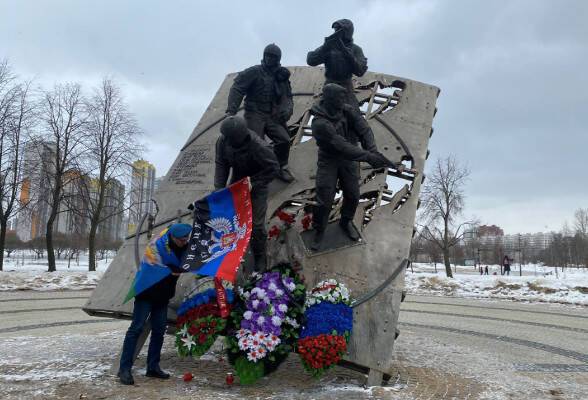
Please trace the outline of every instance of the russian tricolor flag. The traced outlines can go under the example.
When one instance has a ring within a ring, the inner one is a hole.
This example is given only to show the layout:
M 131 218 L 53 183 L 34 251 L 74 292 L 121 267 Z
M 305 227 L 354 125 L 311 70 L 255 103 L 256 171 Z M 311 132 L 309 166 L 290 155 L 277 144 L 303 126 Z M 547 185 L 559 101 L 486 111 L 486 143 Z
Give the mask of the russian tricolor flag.
M 245 253 L 251 236 L 252 222 L 252 213 L 249 183 L 249 178 L 245 178 L 226 188 L 212 193 L 206 197 L 193 203 L 194 211 L 194 221 L 188 250 L 182 266 L 183 270 L 189 270 L 200 275 L 212 276 L 221 279 L 234 282 L 238 268 Z

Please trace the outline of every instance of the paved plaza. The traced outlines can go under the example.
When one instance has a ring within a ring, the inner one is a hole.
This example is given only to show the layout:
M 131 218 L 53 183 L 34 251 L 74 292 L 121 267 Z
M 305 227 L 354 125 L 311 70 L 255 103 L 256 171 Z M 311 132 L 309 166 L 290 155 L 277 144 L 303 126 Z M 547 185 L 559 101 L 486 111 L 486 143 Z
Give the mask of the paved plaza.
M 91 292 L 85 291 L 41 292 L 0 292 L 0 389 L 5 399 L 167 399 L 283 398 L 328 399 L 336 398 L 364 399 L 584 399 L 588 389 L 588 309 L 567 306 L 424 296 L 407 296 L 400 315 L 400 336 L 395 345 L 396 368 L 386 387 L 364 388 L 365 377 L 361 373 L 338 367 L 317 381 L 304 372 L 296 355 L 292 355 L 279 370 L 252 387 L 226 386 L 224 375 L 232 369 L 219 351 L 200 360 L 180 359 L 176 356 L 171 338 L 166 339 L 162 364 L 175 375 L 169 382 L 144 378 L 144 354 L 140 356 L 134 372 L 138 385 L 123 388 L 109 370 L 119 351 L 128 321 L 89 317 L 79 309 Z M 181 375 L 189 370 L 196 376 L 191 383 L 182 382 Z

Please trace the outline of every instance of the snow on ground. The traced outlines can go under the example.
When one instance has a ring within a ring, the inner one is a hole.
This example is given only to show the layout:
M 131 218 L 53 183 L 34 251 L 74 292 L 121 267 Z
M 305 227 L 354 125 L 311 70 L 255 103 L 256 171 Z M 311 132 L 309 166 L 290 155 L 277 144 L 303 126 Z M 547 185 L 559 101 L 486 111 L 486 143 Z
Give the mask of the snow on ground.
M 562 273 L 559 269 L 556 275 L 554 268 L 531 264 L 523 267 L 523 276 L 519 276 L 518 266 L 512 271 L 510 276 L 500 274 L 500 266 L 489 266 L 490 275 L 481 275 L 472 267 L 462 267 L 458 266 L 453 279 L 446 277 L 445 270 L 443 264 L 438 264 L 436 274 L 432 264 L 426 264 L 414 263 L 412 271 L 407 269 L 405 285 L 409 293 L 416 294 L 434 294 L 447 296 L 506 299 L 530 302 L 544 302 L 581 305 L 588 306 L 588 270 L 584 269 L 567 268 Z
M 531 264 L 523 266 L 522 276 L 519 276 L 519 266 L 513 267 L 510 276 L 500 275 L 500 268 L 497 264 L 489 266 L 489 275 L 480 275 L 477 269 L 471 266 L 451 266 L 454 271 L 454 279 L 446 278 L 443 264 L 438 264 L 436 273 L 433 264 L 413 263 L 412 269 L 407 270 L 405 285 L 410 294 L 421 294 L 446 295 L 460 297 L 493 298 L 533 302 L 547 302 L 588 306 L 588 269 L 567 268 L 563 271 L 541 265 Z M 79 261 L 72 261 L 69 266 L 67 260 L 57 260 L 57 271 L 52 273 L 46 272 L 47 268 L 46 260 L 25 259 L 14 257 L 6 260 L 3 272 L 0 272 L 0 291 L 31 290 L 45 291 L 58 290 L 87 290 L 95 287 L 110 263 L 113 253 L 107 259 L 99 260 L 96 272 L 88 272 L 88 264 L 87 257 L 80 257 Z
M 29 258 L 13 257 L 5 260 L 4 265 L 4 271 L 0 271 L 0 291 L 31 290 L 45 291 L 58 290 L 82 290 L 93 289 L 97 284 L 110 263 L 112 257 L 102 260 L 97 260 L 97 272 L 88 272 L 88 262 L 87 257 L 80 257 L 79 261 L 73 260 L 68 264 L 68 260 L 56 260 L 56 272 L 47 272 L 47 263 L 46 259 L 36 260 Z

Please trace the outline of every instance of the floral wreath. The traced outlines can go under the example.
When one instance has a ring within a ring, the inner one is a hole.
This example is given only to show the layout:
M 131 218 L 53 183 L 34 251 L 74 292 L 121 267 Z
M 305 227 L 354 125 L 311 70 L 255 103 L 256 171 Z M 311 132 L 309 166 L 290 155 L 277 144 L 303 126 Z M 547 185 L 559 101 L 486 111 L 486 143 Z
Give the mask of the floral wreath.
M 227 338 L 230 363 L 234 366 L 236 374 L 242 384 L 252 384 L 262 377 L 274 371 L 295 348 L 303 315 L 303 310 L 305 298 L 305 287 L 299 277 L 292 269 L 289 264 L 279 264 L 266 273 L 253 275 L 249 281 L 240 290 L 231 313 Z
M 227 323 L 227 319 L 222 317 L 223 312 L 217 301 L 217 290 L 212 288 L 196 294 L 183 302 L 178 309 L 177 313 L 176 328 L 177 327 L 175 344 L 178 354 L 183 357 L 189 356 L 198 357 L 202 355 L 208 351 L 218 336 L 225 331 Z M 232 289 L 225 289 L 226 299 L 229 309 L 234 300 L 234 295 Z
M 315 377 L 320 377 L 324 372 L 338 363 L 347 351 L 347 345 L 352 331 L 353 319 L 353 312 L 350 306 L 351 302 L 348 289 L 342 284 L 333 279 L 329 279 L 318 284 L 308 293 L 306 301 L 305 320 L 297 345 L 299 354 L 305 369 Z

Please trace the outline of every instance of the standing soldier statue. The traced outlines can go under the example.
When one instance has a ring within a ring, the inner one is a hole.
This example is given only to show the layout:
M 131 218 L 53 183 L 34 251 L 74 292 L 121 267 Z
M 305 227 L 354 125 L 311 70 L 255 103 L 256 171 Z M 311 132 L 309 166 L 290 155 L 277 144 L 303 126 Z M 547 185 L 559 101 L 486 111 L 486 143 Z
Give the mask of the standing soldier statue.
M 230 184 L 249 176 L 252 187 L 251 192 L 252 214 L 252 231 L 250 243 L 255 262 L 255 270 L 262 272 L 266 269 L 266 243 L 267 239 L 266 222 L 266 215 L 268 200 L 268 186 L 278 172 L 279 168 L 275 155 L 264 140 L 259 138 L 255 132 L 249 130 L 244 119 L 238 116 L 226 117 L 220 126 L 221 135 L 216 142 L 215 171 L 214 182 L 215 190 L 225 188 L 231 175 Z
M 318 147 L 318 156 L 316 182 L 316 198 L 317 204 L 313 213 L 313 224 L 315 231 L 315 236 L 310 248 L 315 251 L 319 250 L 323 239 L 332 205 L 336 192 L 338 181 L 343 193 L 343 201 L 341 212 L 340 226 L 352 241 L 357 241 L 361 237 L 352 222 L 360 199 L 359 182 L 360 177 L 359 168 L 359 161 L 367 162 L 374 168 L 393 167 L 398 168 L 400 172 L 403 164 L 395 164 L 377 151 L 372 130 L 356 108 L 345 103 L 348 93 L 346 89 L 336 84 L 331 83 L 324 85 L 321 101 L 312 107 L 311 112 L 314 117 L 312 123 L 312 132 Z M 362 148 L 357 145 L 359 140 Z
M 265 47 L 261 64 L 253 66 L 242 71 L 236 77 L 229 93 L 226 114 L 232 116 L 236 114 L 244 97 L 245 118 L 248 128 L 256 132 L 262 140 L 265 134 L 272 140 L 275 154 L 280 166 L 277 178 L 288 183 L 292 182 L 294 178 L 288 169 L 288 163 L 290 147 L 290 136 L 286 128 L 286 124 L 293 112 L 293 103 L 290 82 L 290 71 L 280 65 L 281 51 L 279 47 L 272 43 Z
M 354 94 L 352 80 L 352 74 L 360 77 L 364 75 L 368 68 L 367 63 L 367 59 L 364 55 L 361 47 L 353 43 L 353 37 L 354 27 L 352 21 L 344 19 L 333 22 L 332 27 L 336 31 L 330 36 L 325 38 L 324 44 L 315 50 L 311 51 L 307 54 L 307 65 L 312 66 L 325 65 L 325 84 L 332 83 L 338 84 L 347 90 L 346 103 L 356 108 L 360 108 L 358 102 Z

